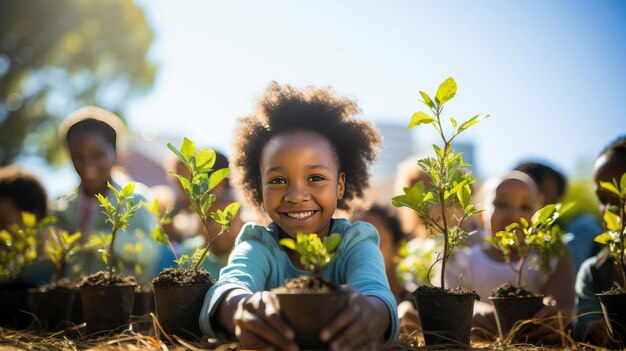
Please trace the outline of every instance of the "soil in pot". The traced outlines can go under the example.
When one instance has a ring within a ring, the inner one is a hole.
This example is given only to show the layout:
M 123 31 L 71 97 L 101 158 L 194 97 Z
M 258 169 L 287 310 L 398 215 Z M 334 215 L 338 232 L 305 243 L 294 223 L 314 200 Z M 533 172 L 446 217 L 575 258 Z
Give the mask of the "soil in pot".
M 82 279 L 80 287 L 84 317 L 87 326 L 87 330 L 91 333 L 97 333 L 116 330 L 127 327 L 130 322 L 130 317 L 134 300 L 134 293 L 136 285 L 134 277 L 122 277 L 117 275 L 113 275 L 113 280 L 110 285 L 108 272 L 99 272 Z
M 32 320 L 32 316 L 28 312 L 30 311 L 29 304 L 29 298 L 28 289 L 33 287 L 31 285 L 18 281 L 14 281 L 9 283 L 0 284 L 0 312 L 0 326 L 7 327 L 14 329 L 23 329 L 29 326 Z
M 413 293 L 422 325 L 425 342 L 428 347 L 441 346 L 456 348 L 469 348 L 474 300 L 479 300 L 480 296 L 473 291 L 462 289 L 444 290 L 438 287 L 426 286 L 420 286 Z
M 199 325 L 199 316 L 206 293 L 215 282 L 207 271 L 203 267 L 196 271 L 190 270 L 170 268 L 165 268 L 152 282 L 154 291 L 157 315 L 160 324 L 164 332 L 175 335 L 190 340 L 199 339 L 202 335 Z
M 33 312 L 36 317 L 38 322 L 43 329 L 52 331 L 61 329 L 67 326 L 72 320 L 72 309 L 75 304 L 74 301 L 80 293 L 75 282 L 64 279 L 36 289 L 30 289 L 32 301 L 32 308 Z
M 626 290 L 619 288 L 612 288 L 612 289 L 601 294 L 596 295 L 600 302 L 605 320 L 608 330 L 611 342 L 610 348 L 622 349 L 626 348 Z
M 490 299 L 494 305 L 498 330 L 501 340 L 508 340 L 518 342 L 528 343 L 533 341 L 523 337 L 526 332 L 533 328 L 532 325 L 513 327 L 519 322 L 531 319 L 534 315 L 543 305 L 543 295 L 536 294 L 526 288 L 513 285 L 511 282 L 507 282 L 494 289 Z M 514 335 L 508 335 L 513 329 Z
M 336 285 L 319 278 L 311 276 L 302 276 L 298 278 L 285 280 L 284 285 L 273 290 L 278 300 L 280 313 L 285 322 L 292 327 L 296 336 L 296 342 L 301 349 L 328 349 L 327 343 L 321 341 L 319 336 L 322 329 L 328 326 L 334 319 L 347 305 L 349 295 Z

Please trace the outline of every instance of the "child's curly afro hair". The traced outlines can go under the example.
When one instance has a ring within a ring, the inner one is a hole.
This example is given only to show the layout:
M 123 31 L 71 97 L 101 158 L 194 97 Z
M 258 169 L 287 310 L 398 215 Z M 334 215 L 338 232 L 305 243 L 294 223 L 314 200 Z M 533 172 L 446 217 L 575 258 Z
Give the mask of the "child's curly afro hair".
M 330 88 L 320 88 L 308 87 L 304 89 L 298 89 L 288 85 L 282 86 L 273 81 L 259 99 L 256 109 L 251 115 L 241 119 L 235 138 L 233 164 L 237 171 L 236 184 L 241 186 L 247 200 L 257 208 L 262 208 L 263 199 L 260 184 L 260 158 L 265 145 L 273 137 L 282 133 L 294 131 L 310 131 L 325 137 L 333 147 L 338 159 L 340 171 L 345 173 L 345 189 L 343 198 L 338 201 L 338 209 L 348 210 L 352 199 L 362 197 L 364 191 L 369 185 L 369 164 L 375 160 L 378 147 L 382 137 L 369 121 L 352 118 L 360 112 L 355 102 L 349 99 L 337 97 Z

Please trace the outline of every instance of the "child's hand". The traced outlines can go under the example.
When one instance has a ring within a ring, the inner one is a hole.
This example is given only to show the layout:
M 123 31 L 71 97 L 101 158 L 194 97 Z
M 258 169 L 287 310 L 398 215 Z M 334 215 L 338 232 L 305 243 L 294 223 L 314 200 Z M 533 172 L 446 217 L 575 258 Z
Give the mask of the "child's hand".
M 329 342 L 329 346 L 331 350 L 349 350 L 359 348 L 366 348 L 371 345 L 380 342 L 390 323 L 388 310 L 383 301 L 375 297 L 367 297 L 359 293 L 348 287 L 344 287 L 350 294 L 348 305 L 339 315 L 330 326 L 323 329 L 320 335 L 322 341 Z
M 278 305 L 275 295 L 268 291 L 261 291 L 239 301 L 234 317 L 235 334 L 242 346 L 247 349 L 261 349 L 274 348 L 295 351 L 299 349 L 294 341 L 294 333 L 279 316 L 277 307 Z

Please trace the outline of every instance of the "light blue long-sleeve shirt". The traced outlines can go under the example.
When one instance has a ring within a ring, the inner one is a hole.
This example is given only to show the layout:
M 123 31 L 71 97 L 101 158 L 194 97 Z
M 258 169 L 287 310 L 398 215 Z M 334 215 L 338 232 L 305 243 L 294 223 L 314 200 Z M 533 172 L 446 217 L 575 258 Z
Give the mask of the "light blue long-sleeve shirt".
M 221 270 L 219 280 L 207 293 L 200 316 L 200 327 L 203 332 L 213 338 L 219 338 L 222 333 L 211 322 L 221 301 L 233 289 L 243 289 L 251 293 L 273 289 L 283 284 L 286 279 L 310 274 L 295 267 L 287 255 L 286 249 L 279 244 L 279 229 L 273 222 L 267 228 L 249 222 L 243 228 L 237 238 L 227 266 Z M 379 237 L 375 228 L 368 223 L 358 222 L 351 224 L 346 219 L 333 219 L 330 232 L 339 233 L 342 237 L 338 250 L 338 258 L 324 270 L 323 277 L 337 284 L 346 284 L 365 296 L 373 296 L 379 298 L 387 305 L 390 318 L 390 326 L 385 335 L 385 341 L 393 340 L 397 336 L 398 326 L 397 306 L 386 276 L 382 254 L 379 248 Z

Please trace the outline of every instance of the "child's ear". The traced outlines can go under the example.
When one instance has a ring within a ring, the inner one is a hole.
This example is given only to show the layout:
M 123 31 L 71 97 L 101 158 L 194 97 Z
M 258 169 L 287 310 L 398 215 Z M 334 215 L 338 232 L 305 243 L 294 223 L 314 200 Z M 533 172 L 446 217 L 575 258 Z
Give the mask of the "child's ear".
M 338 180 L 337 199 L 342 199 L 344 194 L 345 188 L 345 173 L 343 172 L 342 171 L 339 175 Z

